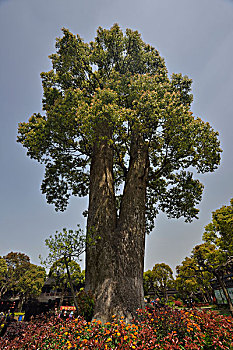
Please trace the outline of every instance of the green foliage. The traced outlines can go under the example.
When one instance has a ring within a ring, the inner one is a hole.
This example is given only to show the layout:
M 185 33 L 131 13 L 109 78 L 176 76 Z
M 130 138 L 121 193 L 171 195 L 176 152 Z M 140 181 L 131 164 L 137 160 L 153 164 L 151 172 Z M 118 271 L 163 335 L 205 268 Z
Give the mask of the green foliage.
M 229 206 L 223 206 L 212 213 L 212 222 L 205 227 L 205 231 L 203 235 L 203 239 L 204 243 L 199 245 L 195 246 L 192 252 L 191 258 L 185 258 L 181 265 L 177 267 L 176 287 L 182 295 L 193 294 L 199 290 L 203 293 L 210 292 L 210 280 L 216 277 L 222 288 L 224 288 L 224 282 L 223 277 L 232 271 L 233 261 L 233 199 L 231 199 Z
M 32 264 L 28 256 L 22 253 L 16 252 L 11 252 L 7 254 L 7 255 L 0 259 L 0 291 L 3 296 L 7 291 L 9 291 L 24 298 L 35 297 L 39 295 L 43 286 L 45 279 L 46 273 L 43 267 Z
M 207 292 L 207 299 L 208 297 L 208 293 L 211 293 L 212 287 L 211 289 L 210 281 L 213 277 L 213 275 L 207 271 L 203 271 L 203 270 L 197 263 L 194 258 L 186 257 L 180 265 L 176 267 L 177 276 L 175 282 L 176 289 L 178 290 L 184 300 L 189 297 L 193 297 L 199 293 L 206 295 Z
M 82 230 L 78 224 L 78 230 L 72 231 L 74 230 L 67 230 L 65 227 L 61 233 L 57 231 L 53 238 L 52 234 L 47 240 L 46 238 L 45 243 L 49 251 L 48 257 L 42 263 L 47 266 L 50 266 L 55 263 L 59 261 L 63 263 L 67 262 L 68 263 L 75 259 L 79 259 L 81 254 L 85 251 L 86 237 Z
M 227 262 L 228 258 L 225 253 L 225 252 L 220 249 L 217 249 L 215 245 L 210 243 L 205 242 L 205 243 L 195 246 L 193 250 L 192 251 L 192 256 L 197 264 L 204 270 L 214 274 L 219 272 L 222 276 L 227 272 L 228 265 Z
M 149 291 L 154 291 L 154 294 L 158 293 L 158 294 L 162 295 L 165 300 L 167 300 L 167 288 L 170 288 L 174 286 L 174 281 L 172 269 L 166 264 L 165 263 L 161 263 L 159 264 L 155 264 L 151 272 L 151 270 L 146 271 L 143 276 L 144 285 L 144 289 L 145 295 L 147 295 Z
M 38 297 L 40 294 L 45 281 L 46 276 L 46 272 L 44 268 L 43 267 L 32 264 L 30 264 L 27 270 L 20 278 L 18 282 L 18 288 L 17 288 L 20 294 L 25 295 L 23 296 L 27 298 L 30 297 Z
M 49 271 L 49 276 L 54 278 L 55 279 L 56 287 L 64 289 L 62 288 L 70 287 L 69 280 L 67 274 L 66 265 L 65 265 L 63 260 L 62 259 L 55 262 L 54 262 Z M 71 278 L 73 282 L 74 288 L 75 286 L 76 290 L 81 288 L 84 286 L 85 280 L 85 271 L 81 271 L 80 265 L 75 261 L 70 261 L 68 264 Z
M 90 164 L 93 154 L 94 145 L 104 139 L 111 145 L 113 152 L 113 165 L 115 192 L 119 209 L 121 200 L 120 190 L 129 170 L 132 144 L 139 134 L 147 148 L 150 166 L 147 184 L 147 201 L 146 205 L 147 225 L 147 232 L 153 229 L 155 218 L 159 210 L 166 212 L 168 216 L 178 218 L 183 216 L 187 222 L 197 217 L 198 211 L 196 205 L 201 199 L 203 187 L 188 169 L 193 166 L 200 172 L 214 171 L 220 162 L 220 151 L 218 133 L 214 131 L 208 123 L 204 123 L 200 118 L 195 118 L 189 108 L 193 98 L 191 94 L 191 80 L 186 76 L 174 74 L 169 78 L 164 61 L 156 49 L 143 42 L 138 32 L 127 29 L 125 35 L 116 23 L 110 30 L 99 27 L 94 42 L 86 43 L 78 36 L 73 35 L 67 29 L 63 29 L 63 37 L 56 40 L 56 52 L 50 56 L 52 63 L 52 70 L 41 74 L 44 93 L 43 100 L 44 115 L 34 114 L 27 123 L 20 123 L 18 140 L 27 150 L 27 155 L 45 165 L 45 175 L 41 188 L 49 203 L 54 204 L 57 210 L 64 210 L 71 195 L 87 196 L 90 180 Z
M 64 228 L 62 232 L 57 231 L 53 238 L 52 234 L 47 240 L 46 238 L 45 243 L 49 250 L 49 253 L 47 257 L 42 263 L 45 265 L 52 265 L 51 272 L 53 274 L 61 273 L 61 275 L 56 277 L 58 283 L 64 287 L 68 284 L 71 289 L 71 291 L 76 309 L 78 309 L 78 306 L 75 294 L 74 285 L 80 282 L 84 277 L 80 270 L 80 266 L 75 262 L 75 258 L 80 260 L 80 255 L 84 252 L 87 244 L 94 245 L 97 240 L 94 240 L 95 236 L 92 231 L 87 239 L 86 236 L 78 225 L 78 230 L 68 230 Z M 66 270 L 66 275 L 64 272 L 64 267 Z
M 225 252 L 226 256 L 233 256 L 233 200 L 231 198 L 229 206 L 224 206 L 217 210 L 212 213 L 212 222 L 205 227 L 205 231 L 203 235 L 203 240 L 208 243 L 214 244 L 216 248 L 220 249 L 223 252 Z
M 11 252 L 4 256 L 3 258 L 5 262 L 4 264 L 3 262 L 5 273 L 2 280 L 2 290 L 3 294 L 10 290 L 12 292 L 18 293 L 18 287 L 20 278 L 23 276 L 30 266 L 30 260 L 28 256 L 22 253 L 16 252 Z M 7 272 L 5 269 L 7 266 Z
M 94 313 L 94 304 L 95 306 L 94 296 L 91 291 L 86 292 L 83 290 L 77 294 L 78 310 L 78 314 L 84 317 L 87 321 L 91 321 Z

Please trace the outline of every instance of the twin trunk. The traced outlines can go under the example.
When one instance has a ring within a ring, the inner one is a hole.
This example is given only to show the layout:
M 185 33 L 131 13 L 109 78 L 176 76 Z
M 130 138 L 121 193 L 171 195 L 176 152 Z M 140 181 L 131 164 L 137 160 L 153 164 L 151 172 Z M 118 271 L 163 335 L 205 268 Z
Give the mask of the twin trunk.
M 145 215 L 146 193 L 146 183 L 148 171 L 148 150 L 139 137 L 135 137 L 131 144 L 130 162 L 120 207 L 119 215 L 117 215 L 113 173 L 113 150 L 107 140 L 109 135 L 104 139 L 98 140 L 95 145 L 91 164 L 88 218 L 88 234 L 93 233 L 101 238 L 93 245 L 86 248 L 86 290 L 94 291 L 95 299 L 95 305 L 94 318 L 99 319 L 103 322 L 109 321 L 114 313 L 124 317 L 125 321 L 130 321 L 138 308 L 143 308 L 144 304 L 143 281 L 145 238 Z

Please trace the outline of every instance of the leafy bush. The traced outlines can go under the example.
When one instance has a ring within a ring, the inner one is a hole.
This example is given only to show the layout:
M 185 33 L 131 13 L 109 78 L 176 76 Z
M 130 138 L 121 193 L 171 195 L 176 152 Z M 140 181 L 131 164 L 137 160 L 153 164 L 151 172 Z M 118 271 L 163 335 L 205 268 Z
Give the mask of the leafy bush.
M 94 306 L 95 302 L 94 301 L 94 297 L 91 291 L 86 292 L 83 290 L 78 293 L 77 297 L 78 307 L 79 305 L 78 313 L 81 317 L 82 315 L 86 321 L 90 321 L 92 319 L 94 312 Z

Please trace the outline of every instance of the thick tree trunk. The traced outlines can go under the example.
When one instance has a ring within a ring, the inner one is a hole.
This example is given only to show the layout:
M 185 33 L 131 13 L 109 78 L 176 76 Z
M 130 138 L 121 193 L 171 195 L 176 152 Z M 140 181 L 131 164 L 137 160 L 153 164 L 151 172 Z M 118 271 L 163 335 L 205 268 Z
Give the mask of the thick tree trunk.
M 87 247 L 86 262 L 86 290 L 93 290 L 96 297 L 94 317 L 105 322 L 111 319 L 113 314 L 124 317 L 126 321 L 130 321 L 135 313 L 136 308 L 144 308 L 143 278 L 145 240 L 145 215 L 146 193 L 146 183 L 149 163 L 147 148 L 138 137 L 131 143 L 131 149 L 129 169 L 126 180 L 120 210 L 119 218 L 117 220 L 112 167 L 112 150 L 108 143 L 103 141 L 96 146 L 97 149 L 92 160 L 90 177 L 91 179 L 89 199 L 88 222 L 88 229 L 90 233 L 93 227 L 101 238 L 95 246 Z
M 100 237 L 94 245 L 87 245 L 86 250 L 85 285 L 85 290 L 94 292 L 96 300 L 96 310 L 101 307 L 106 309 L 109 297 L 105 291 L 110 285 L 112 276 L 114 276 L 114 266 L 113 262 L 114 256 L 114 231 L 116 227 L 116 217 L 117 219 L 114 187 L 113 172 L 113 150 L 107 141 L 110 136 L 110 132 L 107 128 L 103 126 L 99 134 L 107 139 L 100 139 L 96 141 L 93 152 L 91 164 L 90 176 L 89 202 L 87 228 L 87 235 L 91 236 Z M 99 318 L 102 318 L 103 311 Z

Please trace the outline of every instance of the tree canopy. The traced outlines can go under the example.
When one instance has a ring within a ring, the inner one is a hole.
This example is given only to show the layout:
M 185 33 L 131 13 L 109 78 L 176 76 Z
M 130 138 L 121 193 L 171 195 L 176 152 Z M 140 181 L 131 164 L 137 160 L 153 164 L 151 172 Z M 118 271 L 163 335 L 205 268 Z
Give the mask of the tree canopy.
M 181 295 L 183 299 L 196 297 L 195 296 L 199 297 L 201 296 L 205 302 L 212 302 L 211 297 L 212 289 L 210 281 L 213 277 L 211 273 L 202 269 L 197 263 L 193 257 L 186 257 L 179 266 L 176 267 L 177 276 L 175 282 L 176 289 L 178 290 Z
M 99 27 L 95 40 L 87 44 L 78 36 L 72 34 L 67 29 L 63 29 L 63 37 L 56 40 L 56 53 L 50 56 L 53 67 L 51 71 L 41 74 L 44 93 L 43 102 L 44 116 L 35 113 L 27 123 L 20 123 L 18 140 L 28 151 L 28 156 L 45 164 L 45 176 L 41 187 L 47 198 L 48 203 L 53 203 L 57 210 L 65 210 L 70 195 L 86 196 L 88 192 L 90 177 L 90 163 L 95 143 L 101 139 L 107 139 L 113 150 L 115 192 L 120 202 L 121 198 L 119 191 L 129 172 L 131 153 L 131 144 L 137 141 L 140 134 L 140 142 L 148 147 L 150 164 L 147 182 L 147 229 L 153 229 L 154 219 L 159 209 L 167 213 L 169 217 L 184 217 L 188 221 L 197 216 L 198 211 L 194 206 L 200 201 L 203 187 L 199 181 L 194 179 L 192 173 L 186 169 L 196 167 L 199 172 L 214 171 L 219 163 L 220 157 L 220 150 L 216 132 L 206 123 L 199 118 L 195 118 L 189 108 L 193 98 L 191 92 L 191 79 L 180 74 L 174 74 L 169 78 L 164 61 L 153 47 L 144 43 L 138 32 L 127 29 L 125 36 L 117 24 L 109 30 Z
M 233 259 L 233 202 L 233 198 L 231 198 L 229 206 L 223 206 L 212 213 L 212 222 L 205 227 L 205 231 L 203 235 L 204 242 L 212 243 L 229 257 L 231 256 Z
M 45 270 L 43 267 L 30 263 L 30 258 L 26 254 L 18 252 L 10 252 L 5 256 L 0 259 L 0 298 L 8 293 L 10 296 L 17 295 L 21 298 L 18 307 L 21 310 L 24 301 L 28 298 L 32 297 L 36 297 L 40 294 L 45 280 L 46 274 Z

